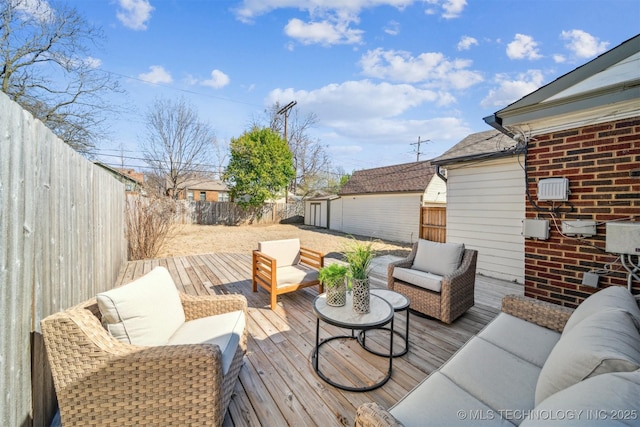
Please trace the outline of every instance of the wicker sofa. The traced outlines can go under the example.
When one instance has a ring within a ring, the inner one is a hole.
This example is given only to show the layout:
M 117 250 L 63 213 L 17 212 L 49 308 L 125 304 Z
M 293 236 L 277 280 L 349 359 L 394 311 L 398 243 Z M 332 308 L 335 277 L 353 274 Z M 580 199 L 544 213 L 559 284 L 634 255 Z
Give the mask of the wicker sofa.
M 359 427 L 401 426 L 510 425 L 530 426 L 547 425 L 640 425 L 640 310 L 637 302 L 626 288 L 614 286 L 593 294 L 575 310 L 521 296 L 504 297 L 501 313 L 484 329 L 469 341 L 440 368 L 431 374 L 391 408 L 386 410 L 376 403 L 365 403 L 358 408 L 355 425 Z
M 136 281 L 100 294 L 96 298 L 43 319 L 41 323 L 48 359 L 50 363 L 63 426 L 86 426 L 183 425 L 216 426 L 222 425 L 246 352 L 247 335 L 245 323 L 247 302 L 243 295 L 193 296 L 179 293 L 167 269 L 158 267 Z
M 437 319 L 445 323 L 450 324 L 474 305 L 474 294 L 477 254 L 477 250 L 465 249 L 464 244 L 446 243 L 440 243 L 419 239 L 413 246 L 408 258 L 389 263 L 387 272 L 388 280 L 388 288 L 404 295 L 411 301 L 411 310 Z

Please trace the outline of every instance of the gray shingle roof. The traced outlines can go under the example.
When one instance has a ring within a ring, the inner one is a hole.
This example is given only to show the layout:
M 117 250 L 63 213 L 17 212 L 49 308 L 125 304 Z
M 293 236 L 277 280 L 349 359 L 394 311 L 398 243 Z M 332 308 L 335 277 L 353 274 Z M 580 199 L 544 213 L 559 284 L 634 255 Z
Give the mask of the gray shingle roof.
M 355 171 L 349 180 L 344 186 L 339 193 L 341 195 L 383 193 L 408 192 L 424 192 L 427 186 L 435 173 L 435 168 L 430 161 L 421 161 L 371 169 Z
M 440 156 L 430 160 L 435 164 L 441 164 L 452 163 L 456 161 L 472 160 L 482 158 L 495 157 L 503 154 L 508 155 L 513 154 L 517 142 L 496 130 L 490 130 L 482 132 L 471 134 L 455 145 Z

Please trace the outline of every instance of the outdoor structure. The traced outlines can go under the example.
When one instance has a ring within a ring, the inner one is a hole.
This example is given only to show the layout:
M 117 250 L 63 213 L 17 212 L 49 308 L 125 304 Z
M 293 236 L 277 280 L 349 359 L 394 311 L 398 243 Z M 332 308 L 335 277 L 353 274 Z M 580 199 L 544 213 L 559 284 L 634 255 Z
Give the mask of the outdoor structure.
M 144 175 L 132 169 L 124 169 L 114 168 L 100 162 L 94 162 L 94 164 L 104 169 L 125 185 L 125 191 L 128 193 L 139 193 L 143 191 Z
M 207 178 L 200 178 L 194 177 L 187 180 L 180 185 L 181 190 L 178 191 L 178 199 L 182 200 L 199 201 L 218 201 L 225 202 L 229 201 L 228 187 L 224 183 L 218 180 Z
M 371 169 L 355 171 L 339 193 L 340 199 L 332 201 L 329 228 L 341 232 L 400 242 L 415 242 L 419 238 L 420 228 L 420 210 L 422 206 L 445 206 L 446 183 L 436 175 L 436 168 L 430 161 L 421 161 Z
M 328 228 L 330 222 L 332 202 L 340 197 L 336 195 L 328 195 L 326 196 L 321 196 L 310 198 L 305 200 L 304 224 L 324 228 Z
M 636 36 L 484 119 L 489 124 L 504 134 L 516 139 L 524 145 L 523 164 L 525 168 L 526 225 L 525 236 L 525 294 L 559 304 L 574 307 L 597 289 L 582 284 L 598 287 L 613 285 L 629 286 L 636 295 L 640 292 L 640 282 L 624 269 L 624 261 L 634 257 L 637 263 L 638 248 L 633 255 L 624 255 L 624 249 L 611 248 L 607 229 L 621 222 L 628 224 L 628 233 L 622 233 L 632 244 L 633 234 L 640 236 L 640 43 L 640 36 Z
M 478 250 L 477 272 L 487 276 L 524 284 L 524 239 L 522 235 L 522 220 L 525 215 L 525 176 L 522 164 L 522 151 L 514 140 L 494 129 L 469 135 L 442 155 L 431 160 L 447 178 L 446 242 L 464 243 L 466 248 Z

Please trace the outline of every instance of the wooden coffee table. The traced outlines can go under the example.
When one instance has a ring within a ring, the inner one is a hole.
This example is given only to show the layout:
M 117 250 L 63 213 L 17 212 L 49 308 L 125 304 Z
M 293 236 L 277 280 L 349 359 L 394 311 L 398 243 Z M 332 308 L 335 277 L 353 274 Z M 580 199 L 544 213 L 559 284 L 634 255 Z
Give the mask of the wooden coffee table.
M 326 294 L 317 295 L 313 303 L 313 309 L 317 317 L 316 330 L 316 339 L 314 351 L 312 355 L 312 364 L 316 373 L 326 382 L 345 391 L 363 392 L 373 390 L 382 386 L 390 379 L 393 365 L 393 333 L 389 333 L 390 339 L 390 354 L 381 355 L 390 359 L 387 373 L 379 382 L 367 386 L 357 387 L 341 384 L 327 377 L 320 369 L 319 362 L 322 345 L 337 339 L 359 339 L 355 334 L 355 330 L 363 331 L 380 328 L 389 324 L 393 331 L 394 308 L 386 300 L 371 293 L 370 312 L 366 314 L 358 314 L 352 308 L 352 298 L 350 292 L 347 296 L 346 305 L 341 307 L 329 306 L 326 302 Z M 351 330 L 351 335 L 338 335 L 320 340 L 320 320 L 335 326 Z

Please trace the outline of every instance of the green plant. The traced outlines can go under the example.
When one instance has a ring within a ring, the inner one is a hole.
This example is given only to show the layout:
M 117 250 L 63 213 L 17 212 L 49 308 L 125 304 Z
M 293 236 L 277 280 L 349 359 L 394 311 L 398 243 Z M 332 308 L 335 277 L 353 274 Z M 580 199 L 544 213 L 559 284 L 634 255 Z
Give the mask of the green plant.
M 318 279 L 323 285 L 329 288 L 340 286 L 344 281 L 348 271 L 346 266 L 335 263 L 320 269 Z
M 349 275 L 352 279 L 361 280 L 367 279 L 367 274 L 370 268 L 371 261 L 375 256 L 375 251 L 373 247 L 373 242 L 361 242 L 353 238 L 346 246 L 344 252 L 348 267 Z

